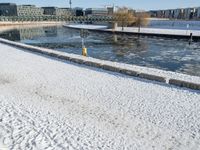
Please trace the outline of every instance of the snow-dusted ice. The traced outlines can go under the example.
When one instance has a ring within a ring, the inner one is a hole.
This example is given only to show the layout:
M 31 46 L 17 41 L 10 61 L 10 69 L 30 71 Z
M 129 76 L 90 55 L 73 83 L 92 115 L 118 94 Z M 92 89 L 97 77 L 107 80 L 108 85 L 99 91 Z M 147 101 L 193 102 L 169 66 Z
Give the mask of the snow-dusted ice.
M 101 25 L 93 25 L 79 24 L 67 24 L 63 26 L 69 27 L 81 29 L 107 29 L 107 26 Z
M 193 35 L 194 36 L 200 36 L 200 32 L 199 30 L 183 29 L 167 29 L 153 28 L 147 27 L 149 28 L 141 27 L 140 29 L 140 33 L 155 34 L 172 35 L 187 36 L 185 35 L 189 36 L 191 32 Z M 66 27 L 81 29 L 95 30 L 112 31 L 114 30 L 112 29 L 106 29 L 109 28 L 105 26 L 93 25 L 76 24 L 69 25 L 67 24 L 63 25 Z M 125 32 L 134 33 L 138 33 L 139 31 L 138 27 L 124 27 L 124 28 L 123 32 L 121 27 L 117 27 L 114 31 L 122 32 L 127 33 Z
M 2 44 L 0 44 L 0 149 L 57 149 L 89 149 L 94 150 L 98 149 L 115 150 L 119 149 L 140 150 L 165 150 L 172 149 L 189 150 L 187 149 L 195 150 L 200 149 L 200 92 L 136 78 L 130 77 L 123 75 L 72 63 L 58 60 L 40 55 L 35 54 Z

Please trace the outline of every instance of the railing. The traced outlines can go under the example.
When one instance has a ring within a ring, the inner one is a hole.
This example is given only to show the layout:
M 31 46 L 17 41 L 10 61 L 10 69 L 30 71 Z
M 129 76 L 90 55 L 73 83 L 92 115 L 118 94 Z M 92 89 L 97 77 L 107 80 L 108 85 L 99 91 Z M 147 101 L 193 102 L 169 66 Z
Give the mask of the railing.
M 29 21 L 65 21 L 65 17 L 61 16 L 0 16 L 0 21 L 9 21 L 14 22 Z
M 82 16 L 78 17 L 74 16 L 0 16 L 0 21 L 9 21 L 13 22 L 30 21 L 62 21 L 79 22 L 87 22 L 85 23 L 94 22 L 111 22 L 113 21 L 113 17 L 111 16 Z

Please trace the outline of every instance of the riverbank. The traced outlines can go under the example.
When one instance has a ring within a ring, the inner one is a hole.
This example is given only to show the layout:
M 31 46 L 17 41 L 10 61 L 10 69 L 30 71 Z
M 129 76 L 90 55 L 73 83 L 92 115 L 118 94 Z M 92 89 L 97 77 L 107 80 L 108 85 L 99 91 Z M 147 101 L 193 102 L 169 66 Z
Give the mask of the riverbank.
M 42 26 L 46 27 L 53 26 L 61 26 L 65 23 L 63 22 L 23 22 L 25 23 L 19 22 L 20 23 L 16 22 L 18 23 L 6 22 L 0 22 L 0 33 L 11 30 L 16 29 L 21 29 L 25 28 L 28 29 L 37 28 Z
M 4 26 L 8 26 L 21 25 L 52 25 L 63 24 L 66 22 L 62 22 L 50 21 L 37 21 L 39 22 L 35 21 L 25 21 L 21 22 L 7 21 L 0 21 L 0 27 Z
M 0 117 L 0 147 L 18 149 L 43 149 L 47 148 L 66 149 L 134 149 L 146 150 L 157 149 L 161 150 L 170 149 L 198 149 L 200 136 L 199 130 L 200 94 L 196 91 L 184 89 L 161 83 L 137 78 L 99 69 L 77 64 L 69 61 L 60 61 L 53 57 L 49 57 L 35 53 L 31 53 L 15 47 L 11 47 L 4 44 L 0 44 L 0 71 Z

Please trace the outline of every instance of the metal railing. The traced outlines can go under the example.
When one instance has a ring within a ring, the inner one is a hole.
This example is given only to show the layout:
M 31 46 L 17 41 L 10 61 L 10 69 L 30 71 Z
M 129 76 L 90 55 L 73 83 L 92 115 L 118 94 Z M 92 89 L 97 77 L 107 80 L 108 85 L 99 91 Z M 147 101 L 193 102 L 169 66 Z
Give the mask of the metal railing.
M 85 23 L 90 22 L 111 22 L 113 21 L 113 17 L 111 16 L 78 16 L 80 17 L 72 16 L 0 16 L 0 21 L 9 21 L 13 22 L 30 21 L 63 21 L 80 22 L 87 22 Z

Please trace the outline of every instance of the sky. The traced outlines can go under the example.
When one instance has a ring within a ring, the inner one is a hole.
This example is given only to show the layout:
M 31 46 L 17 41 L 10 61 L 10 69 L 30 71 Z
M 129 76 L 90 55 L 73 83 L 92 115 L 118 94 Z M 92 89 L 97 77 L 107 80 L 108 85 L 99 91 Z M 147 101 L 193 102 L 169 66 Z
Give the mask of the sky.
M 72 0 L 72 7 L 81 7 L 85 8 L 94 7 L 103 7 L 106 5 L 112 5 L 114 4 L 116 6 L 125 6 L 130 7 L 134 9 L 145 10 L 153 10 L 164 9 L 177 8 L 196 7 L 200 7 L 200 0 Z M 69 7 L 69 0 L 0 0 L 0 3 L 8 2 L 13 3 L 15 3 L 19 5 L 22 4 L 33 4 L 37 6 L 50 6 L 65 7 Z

